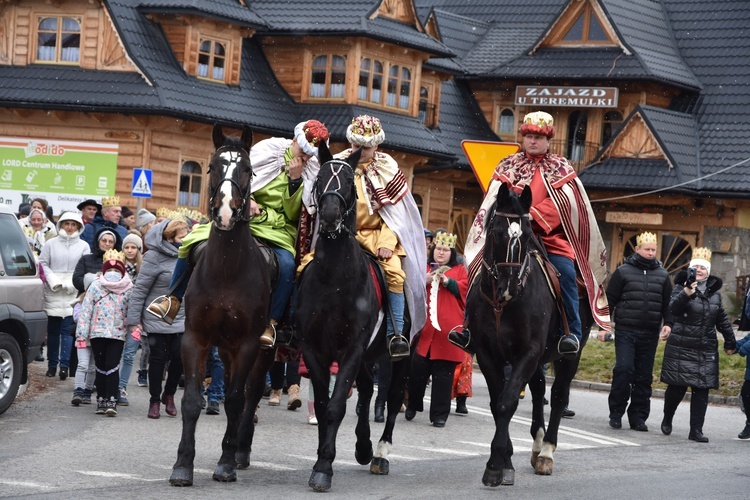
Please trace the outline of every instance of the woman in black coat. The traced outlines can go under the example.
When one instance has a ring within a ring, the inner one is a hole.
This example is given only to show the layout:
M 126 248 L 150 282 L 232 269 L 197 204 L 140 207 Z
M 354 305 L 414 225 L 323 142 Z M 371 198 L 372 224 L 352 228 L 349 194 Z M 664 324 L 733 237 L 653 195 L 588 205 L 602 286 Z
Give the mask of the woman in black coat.
M 673 416 L 687 389 L 691 387 L 690 426 L 689 440 L 708 443 L 708 438 L 702 434 L 710 389 L 719 388 L 719 356 L 716 329 L 724 336 L 724 350 L 731 355 L 736 349 L 735 335 L 727 315 L 723 308 L 719 291 L 722 286 L 722 279 L 710 275 L 710 250 L 696 247 L 688 271 L 682 271 L 677 275 L 670 303 L 670 312 L 674 321 L 671 334 L 662 333 L 661 338 L 667 341 L 660 380 L 668 385 L 665 395 L 664 414 L 661 429 L 666 436 L 671 433 Z
M 103 264 L 103 256 L 105 252 L 113 248 L 119 251 L 122 251 L 122 239 L 118 232 L 107 227 L 103 227 L 94 235 L 95 249 L 92 253 L 82 256 L 77 264 L 72 278 L 73 284 L 80 293 L 85 293 L 87 288 L 100 272 Z

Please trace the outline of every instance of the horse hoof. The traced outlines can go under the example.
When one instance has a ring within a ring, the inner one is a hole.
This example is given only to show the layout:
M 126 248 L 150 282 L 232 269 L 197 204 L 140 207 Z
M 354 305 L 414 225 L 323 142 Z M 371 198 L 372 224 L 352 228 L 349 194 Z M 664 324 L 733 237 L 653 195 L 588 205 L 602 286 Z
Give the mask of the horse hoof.
M 388 459 L 380 457 L 374 457 L 370 465 L 370 470 L 371 474 L 380 475 L 389 475 L 389 463 Z
M 227 464 L 218 464 L 212 476 L 215 481 L 222 482 L 233 482 L 237 480 L 236 471 L 235 467 L 231 466 Z
M 531 461 L 530 459 L 531 465 L 534 469 L 536 467 L 536 463 L 539 456 L 539 452 L 534 451 L 531 455 Z
M 482 483 L 486 486 L 493 487 L 497 487 L 502 483 L 503 470 L 493 470 L 489 468 L 486 468 L 482 479 Z
M 183 486 L 193 486 L 193 472 L 192 468 L 174 468 L 169 481 L 172 486 L 182 487 Z
M 539 457 L 536 462 L 535 469 L 535 473 L 538 475 L 551 475 L 553 468 L 553 459 L 546 457 Z
M 313 471 L 307 484 L 315 491 L 321 492 L 330 490 L 332 479 L 332 473 L 328 473 L 320 472 Z
M 368 448 L 370 449 L 365 449 L 361 450 L 357 449 L 355 451 L 355 458 L 357 462 L 361 465 L 367 465 L 373 459 L 373 454 L 372 447 Z
M 250 452 L 236 452 L 235 457 L 236 467 L 239 469 L 245 469 L 249 468 L 249 458 Z
M 515 484 L 514 483 L 514 477 L 515 471 L 512 469 L 503 469 L 502 472 L 502 480 L 501 484 L 506 486 Z

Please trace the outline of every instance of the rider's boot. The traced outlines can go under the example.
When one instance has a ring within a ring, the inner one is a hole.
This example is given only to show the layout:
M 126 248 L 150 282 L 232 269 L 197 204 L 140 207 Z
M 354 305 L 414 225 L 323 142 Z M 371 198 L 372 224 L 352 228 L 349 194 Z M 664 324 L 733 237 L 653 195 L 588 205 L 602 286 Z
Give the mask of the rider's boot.
M 410 347 L 408 339 L 400 333 L 396 334 L 396 330 L 394 330 L 394 323 L 398 332 L 402 332 L 404 324 L 403 317 L 405 305 L 405 298 L 403 293 L 389 292 L 388 293 L 390 305 L 390 309 L 393 314 L 393 318 L 388 318 L 386 327 L 387 343 L 390 356 L 393 359 L 408 357 L 410 352 Z
M 260 347 L 263 349 L 270 349 L 275 346 L 276 338 L 276 326 L 278 325 L 277 320 L 271 319 L 265 330 L 260 338 Z
M 165 295 L 155 298 L 147 308 L 148 312 L 170 325 L 172 325 L 181 305 L 181 300 L 173 295 Z
M 474 350 L 471 345 L 471 332 L 467 326 L 459 325 L 451 330 L 448 334 L 448 340 L 452 343 L 470 354 L 474 354 Z
M 178 258 L 176 262 L 167 295 L 160 296 L 153 300 L 147 308 L 148 312 L 157 317 L 168 324 L 172 324 L 179 310 L 186 290 L 190 275 L 187 263 L 187 258 Z
M 572 335 L 563 335 L 560 339 L 558 343 L 558 352 L 563 355 L 570 354 L 574 354 L 578 353 L 580 344 L 578 340 L 575 336 L 571 334 Z

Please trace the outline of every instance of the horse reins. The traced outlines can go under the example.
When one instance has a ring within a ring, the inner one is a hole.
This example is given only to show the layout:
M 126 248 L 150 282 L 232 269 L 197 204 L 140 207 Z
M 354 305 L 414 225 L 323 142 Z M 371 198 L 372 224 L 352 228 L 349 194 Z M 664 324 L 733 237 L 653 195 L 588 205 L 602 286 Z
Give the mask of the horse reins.
M 321 233 L 325 234 L 330 238 L 335 239 L 337 234 L 342 233 L 342 227 L 348 230 L 342 223 L 353 211 L 356 205 L 356 189 L 354 198 L 349 205 L 347 201 L 339 191 L 343 188 L 343 184 L 340 175 L 345 166 L 353 173 L 351 166 L 343 160 L 332 160 L 323 165 L 329 165 L 332 174 L 323 188 L 321 194 L 317 196 L 316 203 L 316 209 L 320 204 L 320 202 L 324 196 L 334 196 L 338 198 L 346 208 L 342 214 L 338 222 L 336 231 L 329 232 L 321 229 Z M 317 193 L 319 179 L 315 180 L 315 189 Z M 332 189 L 332 185 L 335 180 L 337 186 Z
M 238 163 L 242 158 L 242 153 L 249 154 L 243 149 L 237 150 L 231 146 L 222 146 L 216 150 L 215 155 L 219 155 L 224 152 L 230 152 L 231 156 L 228 162 L 222 158 L 223 176 L 222 180 L 214 188 L 209 199 L 209 207 L 214 210 L 213 204 L 214 200 L 222 185 L 227 181 L 237 188 L 240 193 L 244 193 L 241 204 L 238 210 L 240 221 L 247 221 L 251 218 L 244 216 L 246 205 L 251 195 L 250 188 L 253 174 L 251 169 L 251 174 L 248 178 L 247 185 L 244 190 L 235 179 L 227 177 L 227 170 L 229 165 L 233 163 Z M 209 172 L 211 170 L 209 166 Z

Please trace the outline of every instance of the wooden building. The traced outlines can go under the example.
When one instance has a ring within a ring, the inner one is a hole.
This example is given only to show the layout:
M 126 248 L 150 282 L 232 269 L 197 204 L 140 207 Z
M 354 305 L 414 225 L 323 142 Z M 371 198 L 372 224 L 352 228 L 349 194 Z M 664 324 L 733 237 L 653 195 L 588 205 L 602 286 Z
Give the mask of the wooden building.
M 733 282 L 734 276 L 747 274 L 746 243 L 750 243 L 750 204 L 745 200 L 750 181 L 740 162 L 750 157 L 749 131 L 750 91 L 744 83 L 750 75 L 750 42 L 741 29 L 750 18 L 750 6 L 740 1 L 688 0 L 533 0 L 521 2 L 434 0 L 355 0 L 318 2 L 313 10 L 305 1 L 237 0 L 182 2 L 175 0 L 13 0 L 0 3 L 0 137 L 116 144 L 118 148 L 115 192 L 131 207 L 137 202 L 130 195 L 134 167 L 153 170 L 153 197 L 143 201 L 147 208 L 184 206 L 205 209 L 206 164 L 211 150 L 210 127 L 216 122 L 237 130 L 248 124 L 256 131 L 256 141 L 271 136 L 290 136 L 296 123 L 314 117 L 330 127 L 333 151 L 345 148 L 345 128 L 354 116 L 369 113 L 382 119 L 387 138 L 380 148 L 393 155 L 409 178 L 427 228 L 445 227 L 465 237 L 483 196 L 461 149 L 462 139 L 521 141 L 518 130 L 525 113 L 541 109 L 554 115 L 557 132 L 551 147 L 573 161 L 594 203 L 610 252 L 612 270 L 630 252 L 635 233 L 648 229 L 658 233 L 665 263 L 672 271 L 684 266 L 694 245 L 710 246 L 715 252 L 714 271 Z

